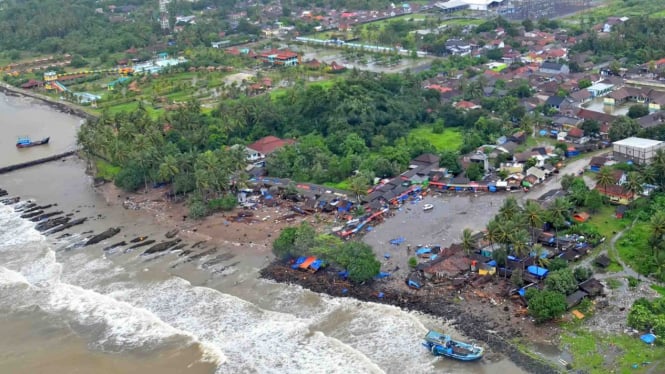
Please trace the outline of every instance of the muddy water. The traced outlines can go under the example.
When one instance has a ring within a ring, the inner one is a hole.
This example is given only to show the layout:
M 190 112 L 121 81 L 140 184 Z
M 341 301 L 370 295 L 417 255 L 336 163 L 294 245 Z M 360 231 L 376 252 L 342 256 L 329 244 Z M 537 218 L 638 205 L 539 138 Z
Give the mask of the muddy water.
M 25 97 L 6 96 L 0 92 L 0 167 L 26 162 L 75 149 L 75 135 L 81 119 L 71 115 L 58 112 L 34 99 Z M 46 137 L 50 137 L 49 144 L 25 149 L 17 149 L 15 146 L 17 137 L 27 136 L 34 140 L 39 140 Z

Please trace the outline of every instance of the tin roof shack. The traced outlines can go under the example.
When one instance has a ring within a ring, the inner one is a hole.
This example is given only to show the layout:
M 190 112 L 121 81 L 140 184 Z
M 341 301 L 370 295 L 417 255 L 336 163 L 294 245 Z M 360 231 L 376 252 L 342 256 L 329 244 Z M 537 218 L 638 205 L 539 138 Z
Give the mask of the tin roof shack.
M 458 255 L 450 255 L 446 257 L 438 257 L 426 265 L 429 265 L 422 270 L 426 278 L 434 282 L 438 282 L 459 277 L 470 270 L 470 262 L 469 258 Z
M 585 292 L 591 297 L 602 296 L 605 294 L 603 284 L 595 278 L 591 278 L 579 284 L 579 289 Z
M 595 263 L 596 264 L 600 267 L 603 268 L 607 268 L 611 263 L 611 259 L 604 254 L 602 254 L 596 258 Z
M 568 309 L 570 309 L 578 305 L 582 300 L 588 296 L 588 294 L 583 291 L 579 290 L 566 297 L 566 301 Z

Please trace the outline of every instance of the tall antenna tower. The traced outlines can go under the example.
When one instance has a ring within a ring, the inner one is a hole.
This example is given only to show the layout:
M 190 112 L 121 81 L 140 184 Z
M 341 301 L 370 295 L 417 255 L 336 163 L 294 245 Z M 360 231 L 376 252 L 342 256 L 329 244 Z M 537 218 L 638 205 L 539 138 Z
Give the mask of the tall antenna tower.
M 160 23 L 162 30 L 166 32 L 170 31 L 170 27 L 168 11 L 167 6 L 170 2 L 172 0 L 157 0 L 159 1 Z

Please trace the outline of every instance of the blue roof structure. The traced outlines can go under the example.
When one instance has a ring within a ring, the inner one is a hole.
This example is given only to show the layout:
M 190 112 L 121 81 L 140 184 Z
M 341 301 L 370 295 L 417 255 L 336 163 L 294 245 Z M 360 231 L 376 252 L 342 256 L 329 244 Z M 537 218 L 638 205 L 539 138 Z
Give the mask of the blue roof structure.
M 549 271 L 546 269 L 535 265 L 527 266 L 527 270 L 529 273 L 538 277 L 545 277 Z
M 657 337 L 653 334 L 649 333 L 641 336 L 640 338 L 644 343 L 648 344 L 652 344 L 655 342 L 656 338 Z

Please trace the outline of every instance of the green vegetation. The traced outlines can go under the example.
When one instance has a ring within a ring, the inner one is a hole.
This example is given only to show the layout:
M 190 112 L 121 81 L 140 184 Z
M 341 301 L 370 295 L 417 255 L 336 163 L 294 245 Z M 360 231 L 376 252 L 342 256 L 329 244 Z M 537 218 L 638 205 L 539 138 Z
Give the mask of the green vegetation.
M 636 337 L 625 335 L 605 335 L 588 332 L 581 328 L 574 328 L 561 335 L 561 346 L 573 356 L 572 366 L 578 370 L 583 370 L 590 374 L 602 374 L 610 372 L 625 373 L 642 373 L 652 370 L 651 372 L 662 372 L 664 364 L 658 360 L 665 356 L 665 349 L 661 347 L 646 348 L 645 344 Z M 646 366 L 640 366 L 647 361 L 653 364 Z M 634 363 L 638 365 L 638 369 L 633 368 Z
M 662 296 L 665 296 L 665 286 L 655 285 L 657 284 L 653 284 L 652 283 L 651 288 L 657 292 Z
M 461 146 L 463 142 L 463 134 L 457 129 L 447 128 L 441 133 L 433 133 L 433 126 L 421 126 L 410 131 L 409 136 L 421 141 L 428 142 L 438 151 L 457 151 Z
M 628 315 L 628 325 L 640 331 L 647 331 L 652 330 L 655 335 L 662 337 L 665 333 L 665 298 L 661 297 L 652 301 L 642 298 L 635 301 Z M 663 345 L 662 339 L 657 339 L 657 344 Z
M 97 174 L 96 172 L 96 177 L 101 178 L 107 181 L 113 181 L 120 171 L 121 169 L 120 167 L 111 165 L 112 164 L 100 159 L 96 159 L 95 163 Z
M 609 278 L 611 279 L 607 279 L 607 284 L 610 289 L 617 289 L 622 286 L 622 281 L 618 279 L 614 278 Z
M 545 290 L 541 291 L 532 287 L 527 290 L 526 297 L 529 307 L 529 312 L 535 319 L 539 323 L 547 321 L 554 318 L 560 317 L 566 310 L 567 306 L 564 294 L 554 291 Z
M 279 237 L 273 243 L 273 252 L 278 258 L 287 259 L 308 255 L 320 256 L 325 262 L 334 264 L 349 271 L 349 279 L 355 282 L 360 283 L 370 280 L 379 273 L 381 265 L 375 256 L 370 246 L 364 243 L 355 241 L 343 241 L 338 237 L 327 234 L 317 235 L 313 227 L 304 221 L 299 227 L 288 227 L 282 230 Z

